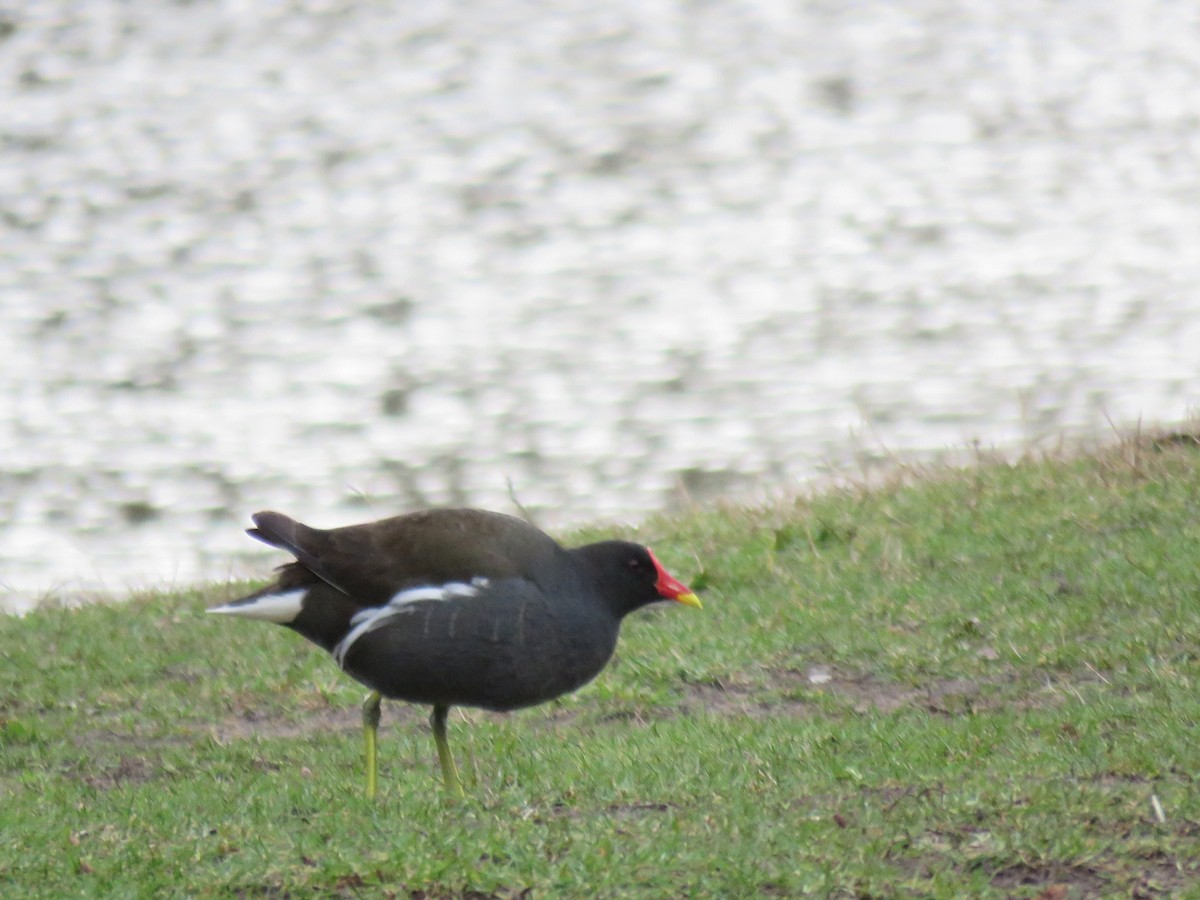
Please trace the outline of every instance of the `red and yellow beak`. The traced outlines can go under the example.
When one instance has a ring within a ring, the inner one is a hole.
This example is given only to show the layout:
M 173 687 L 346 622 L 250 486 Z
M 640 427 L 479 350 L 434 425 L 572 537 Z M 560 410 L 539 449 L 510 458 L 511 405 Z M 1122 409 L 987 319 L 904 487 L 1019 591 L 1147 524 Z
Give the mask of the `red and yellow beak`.
M 651 557 L 656 567 L 659 576 L 654 586 L 662 598 L 670 599 L 695 608 L 702 608 L 702 603 L 693 591 L 666 571 L 658 561 L 651 552 Z

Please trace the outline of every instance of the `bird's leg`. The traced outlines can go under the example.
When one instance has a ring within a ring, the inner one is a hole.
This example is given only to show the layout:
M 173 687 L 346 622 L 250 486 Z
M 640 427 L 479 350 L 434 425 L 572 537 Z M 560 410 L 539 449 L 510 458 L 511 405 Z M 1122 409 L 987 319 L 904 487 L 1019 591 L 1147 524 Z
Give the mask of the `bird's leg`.
M 455 763 L 448 744 L 446 733 L 446 724 L 449 707 L 444 705 L 435 705 L 431 718 L 431 722 L 446 788 L 459 797 L 465 796 L 458 775 Z
M 381 694 L 377 691 L 372 691 L 366 698 L 362 706 L 362 713 L 365 743 L 367 778 L 366 795 L 368 799 L 372 800 L 376 797 L 377 783 L 377 732 L 381 717 Z

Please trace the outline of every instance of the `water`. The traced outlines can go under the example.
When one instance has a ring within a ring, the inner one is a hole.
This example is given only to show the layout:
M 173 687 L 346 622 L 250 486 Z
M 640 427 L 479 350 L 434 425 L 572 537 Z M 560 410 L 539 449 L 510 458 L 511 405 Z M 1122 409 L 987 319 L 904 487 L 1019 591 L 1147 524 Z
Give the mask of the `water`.
M 1121 424 L 1177 421 L 1195 404 L 1200 314 L 1200 8 L 1183 0 L 1096 5 L 1029 2 L 745 3 L 424 2 L 419 4 L 193 2 L 150 9 L 114 2 L 30 2 L 0 16 L 0 602 L 16 610 L 48 594 L 68 599 L 259 573 L 277 559 L 240 534 L 253 510 L 276 507 L 318 525 L 346 524 L 433 503 L 469 503 L 512 511 L 514 497 L 545 525 L 638 517 L 686 501 L 787 491 L 824 472 L 970 444 L 1021 446 Z

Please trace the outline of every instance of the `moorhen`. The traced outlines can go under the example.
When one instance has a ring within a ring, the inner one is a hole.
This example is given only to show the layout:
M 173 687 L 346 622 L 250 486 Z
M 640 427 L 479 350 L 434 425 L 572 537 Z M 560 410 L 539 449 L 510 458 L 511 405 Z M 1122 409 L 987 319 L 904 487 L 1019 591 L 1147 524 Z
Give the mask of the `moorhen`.
M 446 788 L 463 795 L 445 733 L 450 706 L 473 706 L 501 712 L 538 704 L 579 688 L 598 674 L 614 652 L 622 617 L 642 606 L 665 599 L 700 608 L 701 602 L 690 589 L 667 573 L 648 548 L 625 541 L 608 540 L 567 550 L 537 528 L 513 516 L 474 509 L 431 509 L 370 523 L 326 530 L 309 527 L 277 512 L 258 512 L 247 534 L 296 557 L 280 567 L 274 584 L 209 611 L 284 624 L 331 653 L 342 669 L 372 690 L 363 704 L 368 798 L 377 793 L 376 737 L 382 697 L 432 705 L 431 722 Z

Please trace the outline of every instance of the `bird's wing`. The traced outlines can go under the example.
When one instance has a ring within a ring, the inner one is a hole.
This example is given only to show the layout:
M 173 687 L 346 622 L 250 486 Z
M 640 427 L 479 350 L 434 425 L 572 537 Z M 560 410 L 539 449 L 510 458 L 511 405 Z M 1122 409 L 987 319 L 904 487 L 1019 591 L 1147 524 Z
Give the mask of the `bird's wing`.
M 277 512 L 262 512 L 252 516 L 256 527 L 247 532 L 258 539 L 292 553 L 300 566 L 365 606 L 385 606 L 399 593 L 412 589 L 471 584 L 476 579 L 529 578 L 538 562 L 565 553 L 551 538 L 532 526 L 511 516 L 468 509 L 438 509 L 423 511 L 376 522 L 326 530 L 312 528 Z

